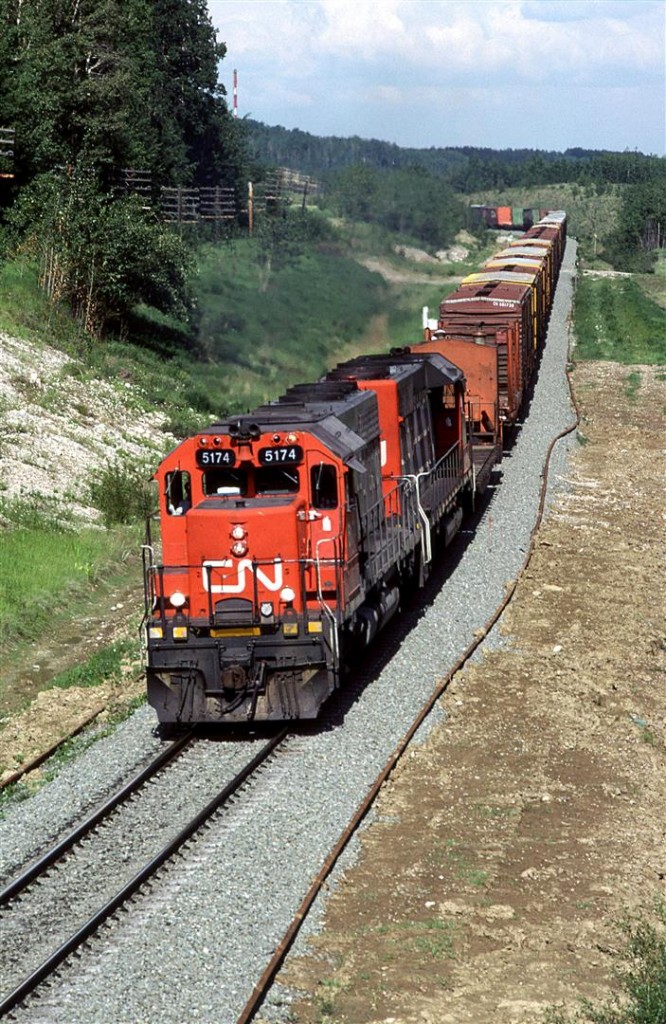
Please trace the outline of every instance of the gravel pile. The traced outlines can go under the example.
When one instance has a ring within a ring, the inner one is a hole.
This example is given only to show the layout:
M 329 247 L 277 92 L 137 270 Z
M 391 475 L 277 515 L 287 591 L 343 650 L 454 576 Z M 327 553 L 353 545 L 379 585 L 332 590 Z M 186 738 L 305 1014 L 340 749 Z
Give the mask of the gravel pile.
M 542 471 L 548 444 L 573 418 L 565 375 L 568 342 L 567 317 L 571 306 L 575 243 L 569 243 L 556 296 L 549 334 L 530 415 L 510 456 L 502 464 L 503 479 L 459 562 L 413 630 L 405 636 L 392 659 L 343 713 L 338 724 L 299 737 L 245 799 L 211 828 L 137 902 L 132 912 L 115 920 L 47 992 L 16 1015 L 16 1021 L 46 1024 L 144 1024 L 233 1024 L 315 874 L 425 698 L 492 613 L 522 565 L 536 515 Z M 142 736 L 148 748 L 155 746 L 145 712 L 136 715 L 108 744 L 98 744 L 37 797 L 12 812 L 0 830 L 0 845 L 14 832 L 45 838 L 51 817 L 67 818 L 59 803 L 86 804 L 105 787 L 97 782 L 99 773 L 118 774 L 124 742 L 133 748 L 124 761 L 136 761 Z M 288 1004 L 289 993 L 276 989 L 271 1002 Z M 563 474 L 563 457 L 559 455 L 554 480 Z M 186 779 L 177 800 L 188 801 Z M 14 857 L 22 842 L 14 838 Z

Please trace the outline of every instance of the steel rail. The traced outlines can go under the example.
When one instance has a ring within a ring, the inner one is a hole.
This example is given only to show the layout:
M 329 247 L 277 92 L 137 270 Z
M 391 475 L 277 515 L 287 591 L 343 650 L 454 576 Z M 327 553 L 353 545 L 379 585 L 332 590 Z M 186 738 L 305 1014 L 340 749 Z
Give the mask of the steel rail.
M 23 764 L 17 769 L 0 781 L 0 791 L 19 781 L 23 777 L 39 767 L 59 750 L 63 745 L 86 729 L 107 708 L 106 704 L 99 706 L 67 734 L 52 744 L 46 749 Z
M 196 816 L 113 897 L 78 930 L 0 1002 L 0 1018 L 17 1006 L 73 952 L 87 939 L 155 873 L 226 802 L 284 740 L 291 730 L 286 726 L 265 744 L 260 751 Z
M 148 780 L 180 754 L 184 747 L 192 741 L 194 733 L 191 729 L 182 737 L 170 745 L 148 765 L 115 793 L 100 807 L 35 862 L 0 891 L 0 909 L 20 893 L 34 880 L 57 861 L 71 848 Z
M 70 740 L 77 736 L 95 721 L 102 713 L 108 709 L 108 702 L 100 705 L 86 716 L 85 718 L 59 739 L 51 744 L 47 749 L 34 756 L 0 780 L 0 791 L 18 782 L 25 776 L 38 768 Z M 134 677 L 134 681 L 140 681 L 144 676 L 144 672 Z
M 457 673 L 462 669 L 486 638 L 508 606 L 531 560 L 539 530 L 542 524 L 548 487 L 551 457 L 557 442 L 576 430 L 580 423 L 580 410 L 571 379 L 571 341 L 565 370 L 572 404 L 575 414 L 575 420 L 555 436 L 548 446 L 541 475 L 540 497 L 535 521 L 523 562 L 500 603 L 488 620 L 443 679 L 437 685 L 422 707 L 416 718 L 397 745 L 312 883 L 237 1020 L 237 1024 L 251 1024 L 264 1000 L 311 907 L 344 850 L 373 805 L 382 787 L 408 747 L 416 732 L 426 719 Z M 567 322 L 571 335 L 571 319 L 569 315 Z

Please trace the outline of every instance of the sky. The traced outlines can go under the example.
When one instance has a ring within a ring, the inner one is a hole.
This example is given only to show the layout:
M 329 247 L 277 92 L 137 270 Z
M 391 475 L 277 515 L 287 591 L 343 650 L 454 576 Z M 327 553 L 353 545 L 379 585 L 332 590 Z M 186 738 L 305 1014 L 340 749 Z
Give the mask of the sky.
M 477 146 L 563 150 L 572 147 L 665 154 L 665 114 L 666 0 L 382 0 L 207 0 L 212 21 L 228 52 L 219 70 L 231 106 L 234 68 L 238 74 L 238 113 L 269 124 L 301 129 L 317 135 L 360 136 L 415 147 Z

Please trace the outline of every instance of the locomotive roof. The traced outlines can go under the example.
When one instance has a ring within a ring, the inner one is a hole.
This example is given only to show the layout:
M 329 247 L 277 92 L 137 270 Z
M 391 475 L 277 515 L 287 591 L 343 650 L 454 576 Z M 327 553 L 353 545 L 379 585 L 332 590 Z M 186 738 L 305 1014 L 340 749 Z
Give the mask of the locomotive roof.
M 263 433 L 275 431 L 305 430 L 319 438 L 325 446 L 345 461 L 351 461 L 354 455 L 379 435 L 379 422 L 376 396 L 370 392 L 359 390 L 354 381 L 328 382 L 324 380 L 294 386 L 274 401 L 260 407 L 245 415 L 232 417 L 207 427 L 202 433 L 230 433 L 239 426 L 248 431 L 254 427 Z M 363 468 L 358 462 L 356 468 Z
M 380 434 L 377 396 L 372 390 L 360 389 L 355 380 L 394 379 L 398 386 L 401 407 L 410 405 L 414 395 L 426 389 L 465 380 L 462 371 L 436 352 L 420 356 L 400 351 L 389 355 L 361 356 L 340 365 L 316 382 L 295 385 L 273 402 L 260 407 L 249 414 L 215 423 L 201 433 L 230 433 L 239 423 L 248 430 L 254 425 L 262 432 L 302 429 L 316 436 L 330 450 L 362 472 L 364 466 L 353 456 Z
M 327 380 L 343 380 L 347 379 L 374 380 L 393 378 L 399 384 L 405 380 L 417 381 L 421 377 L 425 386 L 429 388 L 458 382 L 464 379 L 463 372 L 443 356 L 437 353 L 415 354 L 409 350 L 397 348 L 386 354 L 362 355 L 340 364 L 326 375 Z

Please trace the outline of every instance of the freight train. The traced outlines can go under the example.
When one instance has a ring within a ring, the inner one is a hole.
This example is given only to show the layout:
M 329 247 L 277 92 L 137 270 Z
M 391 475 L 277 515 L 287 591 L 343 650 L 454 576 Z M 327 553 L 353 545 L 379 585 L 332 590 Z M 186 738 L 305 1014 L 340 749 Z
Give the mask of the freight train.
M 293 386 L 283 396 L 247 415 L 223 419 L 184 441 L 163 460 L 153 478 L 158 482 L 161 559 L 157 559 L 149 524 L 144 548 L 145 629 L 148 697 L 160 723 L 227 723 L 315 718 L 325 700 L 340 686 L 351 661 L 398 612 L 403 588 L 425 583 L 436 553 L 452 540 L 501 457 L 505 434 L 519 418 L 535 375 L 566 240 L 566 215 L 553 211 L 467 278 L 441 302 L 436 321 L 424 316 L 423 337 L 413 345 L 344 362 L 315 382 Z
M 508 230 L 528 230 L 542 218 L 549 216 L 547 209 L 481 204 L 472 204 L 469 208 L 469 225 L 473 228 L 484 226 L 491 229 Z

